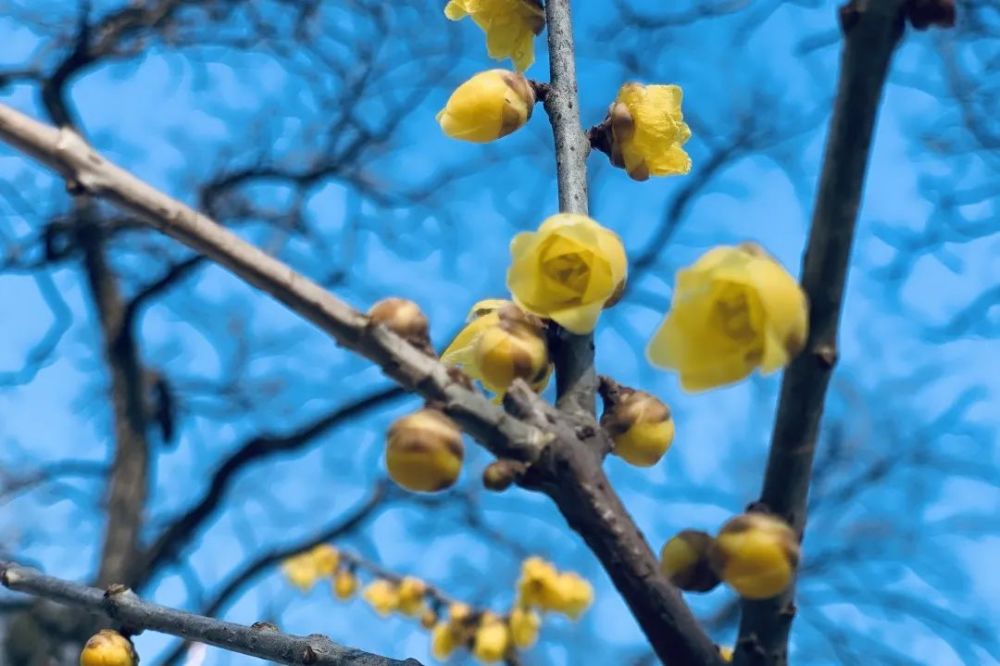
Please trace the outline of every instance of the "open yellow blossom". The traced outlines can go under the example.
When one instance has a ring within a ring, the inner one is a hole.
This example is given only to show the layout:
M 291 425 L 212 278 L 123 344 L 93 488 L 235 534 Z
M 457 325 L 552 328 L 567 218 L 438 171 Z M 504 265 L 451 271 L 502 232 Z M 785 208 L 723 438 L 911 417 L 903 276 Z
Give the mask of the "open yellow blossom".
M 382 579 L 377 579 L 368 585 L 364 590 L 362 596 L 373 608 L 379 615 L 386 616 L 393 611 L 398 609 L 399 605 L 399 594 L 397 586 L 390 581 Z
M 469 15 L 486 35 L 489 57 L 498 60 L 510 57 L 518 71 L 525 71 L 534 61 L 534 37 L 541 32 L 545 24 L 544 11 L 540 2 L 536 0 L 451 0 L 445 8 L 445 15 L 452 20 L 459 20 Z
M 689 127 L 683 120 L 681 105 L 683 94 L 682 89 L 675 85 L 644 85 L 636 83 L 626 83 L 620 89 L 618 95 L 609 112 L 612 132 L 611 151 L 611 162 L 617 166 L 624 167 L 632 179 L 642 181 L 651 176 L 687 174 L 691 167 L 691 159 L 681 146 L 692 136 Z
M 578 575 L 572 572 L 562 572 L 556 581 L 555 592 L 550 599 L 550 609 L 564 614 L 572 619 L 578 618 L 591 604 L 593 600 L 593 589 L 590 583 Z
M 452 93 L 444 108 L 435 116 L 445 134 L 452 138 L 477 143 L 486 143 L 508 135 L 521 127 L 530 119 L 536 99 L 533 89 L 522 74 L 500 69 L 496 69 L 478 73 L 462 84 Z
M 682 386 L 689 391 L 698 391 L 738 381 L 746 377 L 757 367 L 765 375 L 787 365 L 803 348 L 808 333 L 808 306 L 806 296 L 792 276 L 759 246 L 747 243 L 739 246 L 722 246 L 709 251 L 690 267 L 678 273 L 670 311 L 650 342 L 647 353 L 651 363 L 679 371 Z
M 89 638 L 80 654 L 79 666 L 133 666 L 138 662 L 132 643 L 118 632 L 105 628 Z
M 285 560 L 282 566 L 282 570 L 288 580 L 295 586 L 303 591 L 308 591 L 319 578 L 331 576 L 336 571 L 339 561 L 339 553 L 334 547 L 328 544 L 320 544 L 315 547 Z
M 491 613 L 484 613 L 474 634 L 473 655 L 481 662 L 489 664 L 503 660 L 511 643 L 510 631 L 507 625 L 502 619 Z
M 334 593 L 338 599 L 345 600 L 353 596 L 356 591 L 358 584 L 358 579 L 352 572 L 346 569 L 342 569 L 336 573 L 332 580 L 332 585 Z
M 620 295 L 627 277 L 627 261 L 623 245 L 616 234 L 585 215 L 569 213 L 560 213 L 546 219 L 536 232 L 521 232 L 511 242 L 512 263 L 507 274 L 507 285 L 517 303 L 528 312 L 551 319 L 572 333 L 585 334 L 593 330 L 603 308 Z
M 518 582 L 518 595 L 520 604 L 527 607 L 536 607 L 542 610 L 562 613 L 575 620 L 593 601 L 593 589 L 589 582 L 573 572 L 558 572 L 553 565 L 537 557 L 531 557 L 522 562 L 522 575 Z
M 541 624 L 541 618 L 535 611 L 517 605 L 511 612 L 508 622 L 512 642 L 517 648 L 524 649 L 532 647 L 537 640 Z

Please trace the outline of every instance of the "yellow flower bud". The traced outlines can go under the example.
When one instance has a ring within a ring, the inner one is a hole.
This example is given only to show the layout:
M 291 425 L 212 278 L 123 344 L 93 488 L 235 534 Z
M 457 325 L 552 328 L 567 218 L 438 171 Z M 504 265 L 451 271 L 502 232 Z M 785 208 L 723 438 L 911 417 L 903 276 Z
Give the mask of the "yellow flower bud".
M 416 617 L 421 615 L 426 608 L 425 601 L 425 595 L 427 591 L 427 584 L 418 578 L 407 576 L 400 582 L 398 587 L 399 601 L 399 610 L 404 614 Z
M 647 352 L 650 362 L 658 366 L 677 369 L 682 386 L 689 391 L 698 391 L 738 381 L 746 377 L 758 366 L 765 375 L 788 364 L 803 348 L 808 329 L 808 306 L 806 297 L 796 281 L 771 257 L 755 244 L 744 244 L 740 246 L 721 246 L 707 252 L 692 266 L 678 273 L 670 311 L 650 342 Z
M 350 571 L 346 569 L 340 569 L 335 575 L 333 579 L 333 591 L 337 598 L 342 600 L 346 600 L 352 597 L 357 590 L 358 580 L 356 576 Z
M 461 623 L 470 619 L 472 615 L 472 608 L 466 604 L 459 602 L 450 603 L 448 610 L 449 621 L 453 623 Z
M 554 593 L 550 601 L 551 610 L 560 612 L 573 619 L 577 619 L 591 604 L 593 600 L 593 589 L 589 582 L 573 572 L 565 572 L 560 574 L 555 583 Z
M 544 27 L 545 19 L 543 8 L 538 0 L 451 0 L 444 9 L 446 17 L 456 21 L 468 15 L 486 34 L 488 53 L 491 58 L 498 60 L 510 57 L 518 71 L 525 71 L 534 61 L 534 36 L 539 34 Z
M 552 564 L 538 557 L 529 557 L 522 563 L 521 576 L 518 582 L 518 594 L 521 601 L 524 605 L 545 608 L 547 604 L 549 592 L 554 586 L 559 573 Z
M 536 232 L 518 233 L 511 242 L 512 263 L 507 273 L 507 285 L 517 303 L 526 311 L 554 321 L 572 333 L 585 334 L 593 331 L 602 309 L 614 297 L 627 276 L 627 259 L 619 236 L 590 218 L 581 214 L 560 213 L 546 219 Z
M 506 459 L 501 459 L 495 461 L 487 466 L 483 472 L 483 483 L 486 488 L 500 493 L 510 487 L 513 483 L 521 478 L 527 469 L 527 465 L 523 462 Z
M 510 631 L 506 623 L 491 613 L 484 613 L 474 634 L 473 651 L 474 657 L 485 664 L 500 662 L 504 657 L 511 644 Z
M 668 450 L 674 438 L 675 428 L 670 409 L 661 401 L 649 393 L 615 385 L 610 387 L 607 382 L 602 384 L 601 393 L 605 403 L 601 424 L 611 437 L 615 445 L 613 452 L 632 465 L 643 467 L 654 465 Z
M 315 559 L 309 551 L 307 551 L 286 559 L 282 565 L 282 571 L 289 582 L 303 592 L 309 591 L 315 583 L 322 575 L 317 569 L 317 564 Z
M 533 606 L 543 610 L 560 612 L 575 620 L 593 601 L 593 589 L 589 582 L 573 572 L 558 572 L 553 565 L 537 557 L 530 557 L 522 563 L 521 577 L 518 582 L 518 595 L 519 603 L 529 607 Z
M 549 360 L 542 321 L 526 313 L 510 301 L 491 299 L 476 304 L 470 313 L 468 325 L 460 332 L 440 357 L 446 365 L 459 366 L 470 378 L 480 381 L 485 388 L 495 393 L 499 401 L 515 378 L 523 378 L 537 393 L 544 389 L 550 378 L 552 366 Z
M 477 143 L 486 143 L 503 137 L 520 128 L 530 119 L 535 102 L 535 93 L 523 74 L 500 69 L 495 69 L 479 73 L 460 85 L 451 95 L 444 108 L 435 116 L 445 134 L 452 138 Z
M 764 599 L 776 596 L 792 584 L 800 555 L 798 541 L 792 529 L 783 521 L 775 517 L 759 513 L 750 513 L 738 516 L 729 521 L 720 531 L 710 552 L 711 563 L 717 574 L 741 596 L 750 599 Z
M 307 553 L 313 560 L 317 574 L 321 577 L 325 577 L 332 576 L 337 569 L 339 564 L 339 553 L 336 548 L 329 544 L 324 543 L 316 546 Z
M 534 611 L 517 605 L 511 612 L 509 619 L 509 625 L 512 643 L 518 648 L 525 649 L 532 647 L 537 640 L 541 624 L 541 617 Z
M 426 629 L 432 629 L 438 623 L 438 616 L 433 610 L 425 609 L 420 616 L 420 622 L 422 627 Z
M 390 581 L 382 579 L 377 579 L 368 585 L 364 590 L 362 594 L 364 600 L 368 602 L 379 615 L 386 616 L 399 608 L 399 594 L 397 586 Z
M 406 299 L 391 297 L 379 301 L 370 308 L 368 315 L 373 323 L 381 324 L 401 337 L 422 348 L 429 347 L 429 324 L 427 318 L 416 303 Z
M 135 666 L 138 660 L 131 642 L 119 633 L 108 628 L 100 631 L 88 639 L 81 652 L 79 662 L 81 666 Z
M 711 567 L 709 560 L 709 553 L 713 544 L 713 538 L 705 532 L 693 530 L 684 530 L 666 542 L 661 551 L 661 571 L 679 588 L 686 591 L 706 592 L 713 589 L 719 584 L 720 580 Z
M 733 658 L 733 648 L 725 646 L 717 646 L 721 656 L 724 662 L 732 662 Z
M 430 409 L 423 409 L 397 420 L 389 429 L 386 458 L 389 475 L 397 484 L 411 491 L 431 492 L 446 489 L 455 483 L 461 470 L 464 452 L 460 429 L 451 419 L 439 411 Z
M 431 634 L 431 651 L 434 658 L 442 661 L 448 659 L 453 652 L 459 647 L 459 637 L 449 622 L 440 622 L 433 627 Z
M 682 89 L 675 85 L 644 85 L 636 83 L 626 83 L 620 89 L 616 100 L 611 106 L 609 113 L 612 138 L 611 143 L 611 161 L 615 166 L 624 167 L 632 179 L 644 181 L 651 175 L 656 176 L 687 174 L 691 169 L 691 159 L 681 146 L 691 137 L 690 129 L 683 120 L 681 105 L 683 94 Z

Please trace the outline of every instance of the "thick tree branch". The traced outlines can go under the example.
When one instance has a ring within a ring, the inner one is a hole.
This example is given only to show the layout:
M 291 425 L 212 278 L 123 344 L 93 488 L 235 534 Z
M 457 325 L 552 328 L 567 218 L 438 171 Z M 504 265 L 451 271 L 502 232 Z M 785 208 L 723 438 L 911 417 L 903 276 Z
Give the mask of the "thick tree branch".
M 0 581 L 7 588 L 64 604 L 104 614 L 134 632 L 148 630 L 170 634 L 259 658 L 285 664 L 306 664 L 336 666 L 420 666 L 416 659 L 401 661 L 342 646 L 321 635 L 295 636 L 268 628 L 235 624 L 144 602 L 129 590 L 107 592 L 45 575 L 38 571 L 11 563 L 0 563 Z
M 164 194 L 99 155 L 73 130 L 48 127 L 5 105 L 0 105 L 0 138 L 43 162 L 65 176 L 71 189 L 101 196 L 131 211 L 157 229 L 204 254 L 318 326 L 342 345 L 377 363 L 392 379 L 430 399 L 443 403 L 446 411 L 496 455 L 526 460 L 535 459 L 544 444 L 544 433 L 511 419 L 500 408 L 456 380 L 449 369 L 381 326 L 371 326 L 368 318 L 326 290 L 188 206 Z
M 803 263 L 802 283 L 810 302 L 810 333 L 805 350 L 789 367 L 784 376 L 768 462 L 760 501 L 767 509 L 787 519 L 800 534 L 805 526 L 807 500 L 818 430 L 830 377 L 837 359 L 837 332 L 851 249 L 877 113 L 892 55 L 903 32 L 903 0 L 875 0 L 851 3 L 840 11 L 846 34 L 840 76 L 809 240 Z M 752 664 L 783 666 L 787 663 L 787 641 L 794 613 L 794 587 L 772 600 L 744 603 L 735 662 L 737 666 Z

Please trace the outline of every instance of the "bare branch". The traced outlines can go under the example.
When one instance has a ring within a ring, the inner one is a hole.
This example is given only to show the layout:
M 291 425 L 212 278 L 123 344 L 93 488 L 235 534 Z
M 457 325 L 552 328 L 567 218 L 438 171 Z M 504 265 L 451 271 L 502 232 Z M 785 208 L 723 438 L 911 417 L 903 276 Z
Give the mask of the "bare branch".
M 135 633 L 146 629 L 169 634 L 282 664 L 307 664 L 337 666 L 420 666 L 416 659 L 401 661 L 342 646 L 321 635 L 294 636 L 267 628 L 241 625 L 205 617 L 145 602 L 127 589 L 105 591 L 59 579 L 13 563 L 0 563 L 0 582 L 9 589 L 34 595 L 64 604 L 102 613 Z

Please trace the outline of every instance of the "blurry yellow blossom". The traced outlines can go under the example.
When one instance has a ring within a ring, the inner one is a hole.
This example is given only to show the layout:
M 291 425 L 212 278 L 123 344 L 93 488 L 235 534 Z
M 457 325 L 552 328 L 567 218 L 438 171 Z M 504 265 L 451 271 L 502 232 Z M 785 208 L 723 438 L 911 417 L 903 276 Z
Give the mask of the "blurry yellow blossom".
M 541 624 L 541 618 L 535 611 L 516 605 L 512 610 L 509 619 L 509 625 L 512 642 L 517 648 L 526 649 L 531 647 L 537 640 Z
M 444 108 L 435 116 L 445 134 L 452 138 L 477 143 L 486 143 L 508 135 L 521 127 L 530 119 L 536 99 L 532 88 L 525 77 L 519 73 L 500 69 L 495 69 L 478 73 L 462 84 L 452 93 Z
M 718 646 L 719 651 L 722 658 L 724 662 L 731 662 L 733 659 L 733 648 L 725 646 Z
M 407 576 L 398 584 L 399 611 L 404 614 L 416 617 L 420 617 L 425 609 L 425 595 L 427 591 L 427 584 L 423 581 L 415 577 Z
M 334 547 L 328 544 L 320 544 L 313 548 L 285 560 L 282 566 L 282 570 L 288 580 L 302 591 L 308 591 L 319 578 L 331 576 L 337 568 L 339 560 L 339 553 Z
M 749 513 L 732 518 L 720 531 L 709 554 L 711 563 L 717 574 L 742 597 L 752 599 L 764 599 L 776 596 L 788 587 L 793 581 L 800 556 L 798 540 L 792 529 L 780 518 L 760 513 Z
M 658 176 L 685 174 L 691 170 L 691 159 L 681 146 L 691 137 L 690 129 L 684 121 L 681 106 L 683 90 L 677 85 L 644 85 L 636 83 L 626 83 L 620 88 L 616 101 L 611 105 L 610 114 L 612 135 L 611 150 L 611 162 L 617 166 L 624 167 L 632 179 L 644 181 L 651 175 Z
M 648 358 L 654 365 L 677 369 L 682 386 L 689 391 L 698 391 L 738 381 L 746 377 L 758 366 L 765 375 L 787 365 L 803 348 L 808 331 L 808 308 L 806 296 L 792 276 L 759 246 L 748 243 L 738 246 L 721 246 L 709 251 L 690 267 L 678 273 L 670 311 L 648 345 Z
M 452 625 L 447 622 L 440 622 L 433 627 L 431 634 L 431 652 L 435 659 L 442 660 L 448 659 L 453 652 L 459 647 L 459 637 L 453 629 Z
M 511 242 L 512 263 L 507 274 L 507 284 L 516 302 L 528 312 L 551 319 L 576 335 L 593 331 L 602 309 L 622 292 L 627 275 L 627 261 L 621 240 L 616 234 L 585 215 L 560 213 L 546 219 L 536 232 L 518 233 Z
M 510 57 L 518 71 L 525 71 L 534 61 L 534 36 L 541 32 L 545 23 L 544 10 L 538 0 L 451 0 L 445 8 L 445 15 L 452 20 L 459 20 L 468 15 L 486 34 L 488 54 L 491 58 L 499 60 Z
M 487 664 L 499 662 L 503 659 L 510 645 L 510 631 L 507 625 L 502 619 L 491 613 L 484 613 L 474 634 L 473 655 L 480 661 Z
M 400 486 L 412 491 L 427 492 L 442 490 L 454 484 L 460 473 L 464 455 L 464 446 L 459 428 L 448 416 L 434 409 L 422 409 L 396 420 L 391 426 L 387 436 L 386 462 L 390 478 Z
M 105 628 L 89 638 L 81 652 L 79 662 L 81 666 L 134 666 L 138 662 L 132 643 L 118 632 Z
M 390 581 L 382 579 L 377 579 L 368 585 L 363 592 L 363 597 L 373 608 L 379 614 L 385 616 L 399 608 L 399 594 L 397 586 Z
M 553 565 L 538 557 L 530 557 L 523 562 L 521 577 L 518 582 L 518 593 L 520 603 L 525 606 L 534 607 L 547 611 L 559 612 L 575 619 L 593 602 L 593 589 L 589 582 L 573 572 L 558 572 Z
M 552 367 L 549 359 L 542 322 L 534 317 L 525 313 L 510 301 L 494 299 L 477 303 L 470 314 L 470 321 L 441 356 L 444 363 L 461 367 L 469 377 L 480 381 L 485 388 L 495 393 L 499 400 L 516 377 L 523 379 L 536 391 L 541 391 L 548 382 Z
M 358 584 L 357 578 L 350 570 L 342 569 L 335 574 L 332 581 L 333 590 L 337 598 L 344 600 L 349 599 L 356 591 Z

